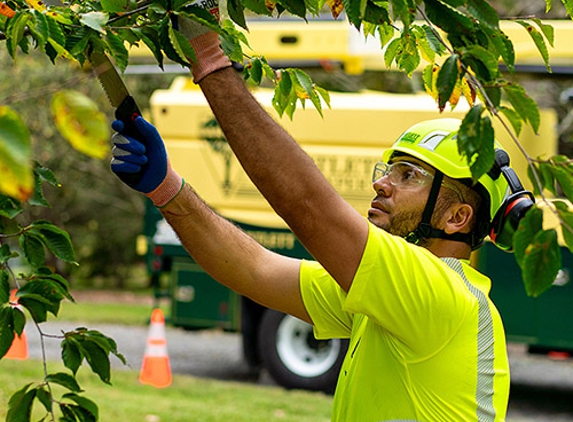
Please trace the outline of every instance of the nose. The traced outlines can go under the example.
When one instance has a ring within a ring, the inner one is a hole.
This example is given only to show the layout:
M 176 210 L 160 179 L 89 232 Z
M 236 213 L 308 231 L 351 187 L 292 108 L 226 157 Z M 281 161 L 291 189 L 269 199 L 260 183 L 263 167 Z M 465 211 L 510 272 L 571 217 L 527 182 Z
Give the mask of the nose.
M 372 183 L 372 186 L 375 192 L 384 196 L 388 196 L 390 195 L 393 188 L 393 186 L 390 182 L 388 175 L 386 175 L 379 178 Z

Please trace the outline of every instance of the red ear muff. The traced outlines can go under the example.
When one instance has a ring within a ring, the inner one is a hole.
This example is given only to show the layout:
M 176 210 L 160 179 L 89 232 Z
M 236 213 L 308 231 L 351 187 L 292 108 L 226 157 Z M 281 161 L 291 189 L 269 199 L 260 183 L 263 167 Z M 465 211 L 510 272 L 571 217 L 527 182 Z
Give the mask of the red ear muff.
M 522 191 L 509 196 L 497 213 L 492 223 L 490 233 L 490 238 L 495 245 L 504 251 L 511 252 L 513 249 L 513 235 L 517 229 L 519 222 L 525 214 L 534 204 L 534 197 L 529 191 Z

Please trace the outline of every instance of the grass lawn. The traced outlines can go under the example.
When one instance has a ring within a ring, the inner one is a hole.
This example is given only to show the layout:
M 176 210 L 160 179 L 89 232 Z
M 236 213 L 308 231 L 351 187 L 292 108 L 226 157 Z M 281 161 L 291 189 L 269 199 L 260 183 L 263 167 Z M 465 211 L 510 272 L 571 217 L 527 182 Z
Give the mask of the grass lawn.
M 246 383 L 212 380 L 174 374 L 172 385 L 161 390 L 138 382 L 139 371 L 112 370 L 112 386 L 103 384 L 84 362 L 77 375 L 80 385 L 85 391 L 85 395 L 99 406 L 99 420 L 105 422 L 209 422 L 214 421 L 255 422 L 260 421 L 325 422 L 330 420 L 332 396 L 319 393 L 303 391 L 288 391 L 280 387 L 255 385 Z M 63 301 L 58 320 L 85 323 L 88 327 L 100 323 L 119 323 L 129 325 L 147 325 L 152 308 L 148 301 L 121 301 L 121 295 L 112 296 L 113 300 L 103 300 L 95 292 L 76 296 L 77 303 Z M 28 383 L 38 384 L 43 378 L 42 362 L 38 360 L 17 361 L 2 359 L 0 363 L 0 421 L 5 419 L 10 396 Z M 31 420 L 40 420 L 45 414 L 43 406 L 36 400 Z M 60 362 L 48 362 L 48 372 L 68 372 Z M 62 388 L 56 385 L 56 398 L 61 398 Z M 167 306 L 162 305 L 164 312 L 168 315 Z
M 114 371 L 112 375 L 112 386 L 104 384 L 87 368 L 81 367 L 78 378 L 86 397 L 96 402 L 99 408 L 101 422 L 202 422 L 231 421 L 238 422 L 273 421 L 312 422 L 329 421 L 332 397 L 321 393 L 298 391 L 287 391 L 281 388 L 255 385 L 243 383 L 208 380 L 185 376 L 174 375 L 172 386 L 162 389 L 141 385 L 138 380 L 138 373 L 134 371 Z M 17 390 L 30 382 L 36 383 L 43 378 L 41 362 L 36 360 L 18 361 L 2 359 L 0 365 L 0 420 L 5 419 L 9 397 Z M 36 401 L 32 420 L 38 420 L 42 415 L 43 406 Z M 49 364 L 50 372 L 65 371 L 64 367 L 59 367 L 55 364 Z M 58 399 L 63 390 L 56 385 Z

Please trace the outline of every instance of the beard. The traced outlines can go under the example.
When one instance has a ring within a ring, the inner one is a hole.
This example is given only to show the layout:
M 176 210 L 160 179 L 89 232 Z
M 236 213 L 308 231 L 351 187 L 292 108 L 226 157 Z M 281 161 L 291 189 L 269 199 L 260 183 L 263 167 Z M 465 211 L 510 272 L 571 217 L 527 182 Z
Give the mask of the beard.
M 391 234 L 401 237 L 405 237 L 410 233 L 417 228 L 421 221 L 422 217 L 422 210 L 411 210 L 409 211 L 403 211 L 391 215 L 388 222 L 382 222 L 370 221 L 375 225 Z

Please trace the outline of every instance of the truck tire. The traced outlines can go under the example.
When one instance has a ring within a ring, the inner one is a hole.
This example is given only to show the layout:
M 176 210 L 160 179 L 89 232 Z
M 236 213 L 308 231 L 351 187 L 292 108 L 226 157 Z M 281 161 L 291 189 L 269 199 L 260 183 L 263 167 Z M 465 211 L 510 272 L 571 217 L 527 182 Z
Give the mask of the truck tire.
M 302 389 L 320 391 L 332 393 L 336 385 L 338 374 L 348 347 L 348 341 L 339 339 L 325 340 L 316 340 L 311 325 L 295 317 L 276 311 L 268 309 L 264 313 L 259 330 L 259 353 L 265 367 L 276 382 L 288 389 Z

